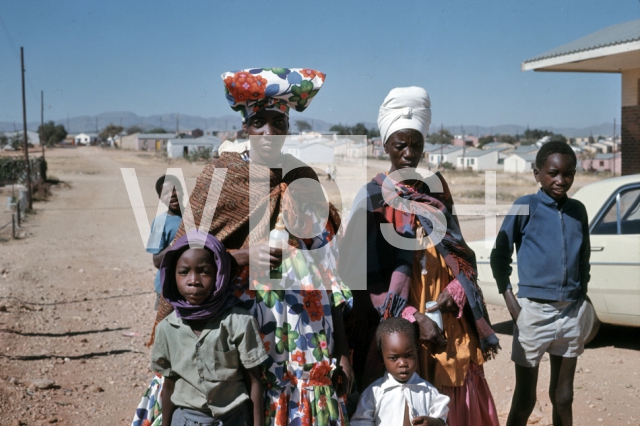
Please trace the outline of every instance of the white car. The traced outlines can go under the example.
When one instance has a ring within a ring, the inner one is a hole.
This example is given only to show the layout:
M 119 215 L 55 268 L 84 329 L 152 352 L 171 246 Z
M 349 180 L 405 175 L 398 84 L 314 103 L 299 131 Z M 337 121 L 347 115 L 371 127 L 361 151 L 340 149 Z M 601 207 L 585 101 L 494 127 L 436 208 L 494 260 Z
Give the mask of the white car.
M 599 328 L 600 322 L 618 325 L 640 327 L 640 174 L 607 179 L 584 186 L 573 197 L 585 205 L 589 219 L 591 254 L 591 278 L 588 289 L 588 297 L 592 307 L 589 311 L 589 330 L 587 341 L 593 340 Z M 499 294 L 490 266 L 490 258 L 491 248 L 486 248 L 485 240 L 468 243 L 476 253 L 479 276 L 479 284 L 488 303 L 505 306 L 503 297 Z M 513 271 L 511 277 L 512 283 L 517 282 L 517 259 L 514 251 Z M 518 285 L 513 284 L 515 294 Z

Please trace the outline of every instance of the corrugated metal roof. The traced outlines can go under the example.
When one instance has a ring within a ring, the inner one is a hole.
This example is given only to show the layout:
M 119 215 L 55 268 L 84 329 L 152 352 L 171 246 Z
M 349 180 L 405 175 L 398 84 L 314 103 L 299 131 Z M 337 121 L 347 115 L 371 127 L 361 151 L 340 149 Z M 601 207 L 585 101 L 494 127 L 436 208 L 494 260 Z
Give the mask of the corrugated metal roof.
M 537 146 L 533 145 L 520 145 L 514 149 L 513 153 L 527 153 L 533 151 L 537 151 L 539 148 Z
M 548 58 L 555 57 L 577 52 L 591 50 L 608 46 L 616 45 L 630 42 L 640 40 L 640 19 L 636 20 L 614 25 L 596 32 L 588 35 L 572 42 L 551 50 L 533 58 L 523 61 L 526 63 L 537 61 Z
M 605 160 L 610 159 L 614 157 L 614 153 L 599 153 L 595 155 L 594 160 Z M 620 154 L 618 153 L 615 153 L 615 154 L 617 158 Z
M 485 150 L 475 150 L 471 151 L 467 150 L 464 156 L 466 158 L 475 158 L 494 153 L 499 153 L 504 150 L 500 148 L 493 148 L 495 149 Z
M 535 162 L 536 157 L 536 153 L 526 153 L 518 152 L 514 152 L 511 154 L 511 158 L 512 156 L 516 156 L 526 161 Z
M 177 136 L 176 135 L 172 133 L 155 133 L 147 134 L 142 133 L 138 134 L 138 139 L 173 139 Z
M 196 138 L 174 138 L 167 141 L 175 146 L 183 146 L 187 145 L 192 146 L 218 146 L 223 142 L 218 138 L 214 139 Z
M 447 154 L 458 151 L 463 149 L 462 147 L 452 146 L 451 145 L 447 146 L 445 145 L 442 149 L 442 154 Z M 440 153 L 440 149 L 437 149 L 430 151 L 430 154 L 439 155 Z

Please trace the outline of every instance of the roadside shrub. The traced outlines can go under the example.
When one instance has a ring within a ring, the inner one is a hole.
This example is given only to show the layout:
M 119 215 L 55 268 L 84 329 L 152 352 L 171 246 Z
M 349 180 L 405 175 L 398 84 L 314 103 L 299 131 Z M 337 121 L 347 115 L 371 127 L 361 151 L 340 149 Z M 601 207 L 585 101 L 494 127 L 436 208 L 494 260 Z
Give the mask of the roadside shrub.
M 22 183 L 26 183 L 27 173 L 26 160 L 21 157 L 5 157 L 0 159 L 0 184 Z M 29 160 L 31 169 L 31 179 L 33 183 L 41 179 L 46 181 L 47 162 L 41 157 L 37 157 Z

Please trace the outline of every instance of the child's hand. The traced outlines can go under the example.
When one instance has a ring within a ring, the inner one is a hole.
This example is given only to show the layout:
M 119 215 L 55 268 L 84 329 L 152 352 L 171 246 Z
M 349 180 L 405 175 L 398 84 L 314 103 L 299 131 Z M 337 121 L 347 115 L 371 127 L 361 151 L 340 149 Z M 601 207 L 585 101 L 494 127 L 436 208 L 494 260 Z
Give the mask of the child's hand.
M 507 307 L 514 322 L 516 323 L 521 310 L 521 308 L 511 289 L 504 291 L 503 295 Z

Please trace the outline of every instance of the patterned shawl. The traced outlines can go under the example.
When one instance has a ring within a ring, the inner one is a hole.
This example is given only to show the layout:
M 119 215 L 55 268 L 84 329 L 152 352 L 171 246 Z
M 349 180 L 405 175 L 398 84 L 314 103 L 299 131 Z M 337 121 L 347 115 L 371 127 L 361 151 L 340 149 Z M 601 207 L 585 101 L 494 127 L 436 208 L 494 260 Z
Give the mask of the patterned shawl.
M 196 227 L 199 227 L 202 217 L 212 217 L 209 233 L 213 235 L 230 251 L 247 248 L 251 244 L 266 241 L 270 230 L 274 228 L 278 215 L 282 209 L 288 225 L 297 223 L 295 201 L 306 203 L 325 201 L 324 195 L 312 190 L 304 190 L 304 179 L 295 183 L 298 189 L 293 196 L 284 196 L 292 191 L 286 191 L 292 182 L 302 178 L 318 181 L 318 177 L 312 168 L 289 154 L 283 155 L 283 169 L 291 170 L 283 177 L 281 169 L 273 169 L 244 161 L 239 153 L 225 152 L 214 162 L 205 167 L 198 178 L 194 189 L 189 199 Z M 268 182 L 269 194 L 263 198 L 254 202 L 251 211 L 249 196 L 250 164 L 252 164 L 251 179 L 255 182 Z M 173 307 L 161 298 L 154 327 L 173 311 Z M 210 185 L 216 185 L 221 190 L 217 206 L 205 206 Z M 269 221 L 268 228 L 261 221 L 257 229 L 262 229 L 266 232 L 250 232 L 250 216 L 254 214 Z M 330 203 L 329 218 L 335 230 L 340 227 L 340 218 L 337 210 Z M 173 242 L 185 235 L 184 217 Z M 213 173 L 217 167 L 227 169 L 225 180 L 220 180 L 219 175 Z M 153 334 L 148 345 L 153 343 Z M 207 207 L 216 211 L 205 211 Z M 267 208 L 269 215 L 263 215 Z
M 353 235 L 348 228 L 341 251 L 340 268 L 339 272 L 344 281 L 348 283 L 350 279 L 366 279 L 371 304 L 376 309 L 381 319 L 390 316 L 400 316 L 407 302 L 414 257 L 412 251 L 395 248 L 380 234 L 380 223 L 393 223 L 397 233 L 406 238 L 417 238 L 413 225 L 417 219 L 428 237 L 434 230 L 434 225 L 428 217 L 421 215 L 417 212 L 405 213 L 399 210 L 394 210 L 392 219 L 388 217 L 389 204 L 384 201 L 382 194 L 382 185 L 387 175 L 380 173 L 366 187 L 366 198 L 361 205 L 357 207 L 351 220 L 367 220 L 367 236 Z M 483 353 L 486 359 L 492 358 L 500 348 L 498 339 L 491 327 L 486 307 L 481 290 L 477 284 L 477 272 L 475 254 L 467 245 L 462 236 L 457 218 L 452 214 L 453 202 L 447 185 L 442 175 L 436 174 L 443 185 L 443 193 L 430 193 L 424 184 L 417 190 L 396 182 L 393 188 L 397 198 L 418 202 L 442 213 L 446 219 L 446 233 L 443 238 L 435 247 L 464 289 L 466 294 L 472 317 L 471 323 L 477 331 Z M 366 277 L 352 273 L 349 267 L 362 258 L 363 247 L 366 247 L 367 268 Z M 358 309 L 356 299 L 353 310 Z M 408 279 L 398 279 L 399 275 Z

